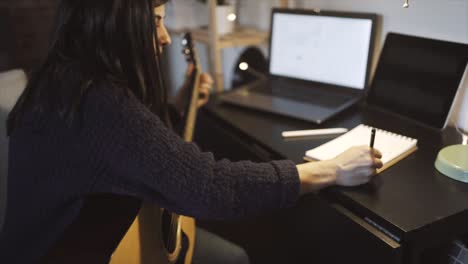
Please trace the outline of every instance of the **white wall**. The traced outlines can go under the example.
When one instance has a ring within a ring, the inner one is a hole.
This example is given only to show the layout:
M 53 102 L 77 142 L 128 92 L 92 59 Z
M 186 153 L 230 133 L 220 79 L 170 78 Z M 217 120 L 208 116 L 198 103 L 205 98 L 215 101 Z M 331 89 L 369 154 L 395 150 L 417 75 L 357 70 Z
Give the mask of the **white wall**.
M 431 38 L 447 40 L 458 42 L 468 43 L 468 0 L 410 0 L 410 8 L 406 9 L 402 8 L 403 0 L 299 0 L 301 7 L 308 8 L 318 8 L 326 10 L 333 10 L 377 13 L 380 17 L 380 25 L 378 26 L 379 36 L 377 40 L 377 53 L 375 55 L 374 67 L 380 53 L 380 48 L 384 41 L 386 35 L 389 31 Z
M 384 34 L 390 31 L 433 38 L 450 40 L 460 42 L 468 43 L 468 1 L 464 0 L 410 0 L 410 8 L 406 9 L 402 8 L 403 0 L 302 0 L 300 5 L 306 8 L 316 8 L 337 10 L 363 12 L 374 12 L 382 16 L 382 29 Z

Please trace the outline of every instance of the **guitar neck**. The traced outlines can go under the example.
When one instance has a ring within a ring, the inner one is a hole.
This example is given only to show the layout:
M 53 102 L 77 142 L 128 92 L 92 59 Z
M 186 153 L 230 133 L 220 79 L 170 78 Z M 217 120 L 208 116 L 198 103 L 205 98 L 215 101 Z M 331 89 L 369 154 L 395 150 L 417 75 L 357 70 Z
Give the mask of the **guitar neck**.
M 197 114 L 197 105 L 199 97 L 199 88 L 200 72 L 198 68 L 194 68 L 193 75 L 191 86 L 191 92 L 189 105 L 186 113 L 186 117 L 184 133 L 183 137 L 186 142 L 190 142 L 193 140 L 193 136 L 196 122 Z

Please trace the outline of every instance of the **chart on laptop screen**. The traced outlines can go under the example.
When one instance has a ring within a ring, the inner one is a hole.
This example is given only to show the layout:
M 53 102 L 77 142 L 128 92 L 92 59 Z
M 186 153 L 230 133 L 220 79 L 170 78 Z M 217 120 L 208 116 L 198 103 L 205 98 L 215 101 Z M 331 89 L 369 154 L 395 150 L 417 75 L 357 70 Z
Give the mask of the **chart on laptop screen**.
M 366 85 L 366 75 L 369 50 L 371 44 L 372 24 L 371 19 L 334 17 L 297 14 L 291 14 L 277 13 L 273 19 L 271 48 L 270 53 L 270 73 L 274 75 L 343 86 L 358 89 L 364 89 Z

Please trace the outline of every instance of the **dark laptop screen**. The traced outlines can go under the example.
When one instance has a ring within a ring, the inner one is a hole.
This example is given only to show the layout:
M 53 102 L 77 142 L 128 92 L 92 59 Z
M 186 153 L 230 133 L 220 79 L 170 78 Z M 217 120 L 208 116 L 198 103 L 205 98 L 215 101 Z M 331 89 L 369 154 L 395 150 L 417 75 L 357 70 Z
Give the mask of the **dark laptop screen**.
M 418 121 L 435 128 L 443 129 L 468 61 L 468 45 L 404 35 L 389 32 L 386 39 L 379 63 L 369 95 L 368 102 L 372 104 Z
M 270 55 L 270 74 L 278 76 L 329 84 L 362 90 L 366 87 L 368 66 L 373 37 L 373 17 L 352 15 L 341 13 L 324 12 L 316 13 L 312 11 L 281 10 L 273 13 L 272 18 Z

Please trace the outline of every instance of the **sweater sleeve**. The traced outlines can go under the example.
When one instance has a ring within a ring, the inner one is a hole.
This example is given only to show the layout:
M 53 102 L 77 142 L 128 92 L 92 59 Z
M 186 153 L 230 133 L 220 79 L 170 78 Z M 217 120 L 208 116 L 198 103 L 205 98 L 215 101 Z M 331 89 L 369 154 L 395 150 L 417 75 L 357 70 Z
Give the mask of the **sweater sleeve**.
M 233 162 L 226 160 L 216 161 L 211 153 L 202 153 L 195 144 L 185 142 L 165 126 L 156 115 L 151 112 L 134 97 L 110 95 L 111 91 L 103 90 L 90 91 L 83 108 L 83 126 L 81 131 L 85 144 L 85 150 L 93 156 L 93 169 L 100 171 L 90 192 L 108 192 L 139 197 L 143 199 L 156 202 L 161 206 L 176 213 L 203 219 L 230 219 L 254 215 L 266 211 L 293 205 L 298 198 L 299 192 L 299 178 L 295 164 L 291 161 L 274 161 L 266 163 L 254 163 L 249 161 Z

